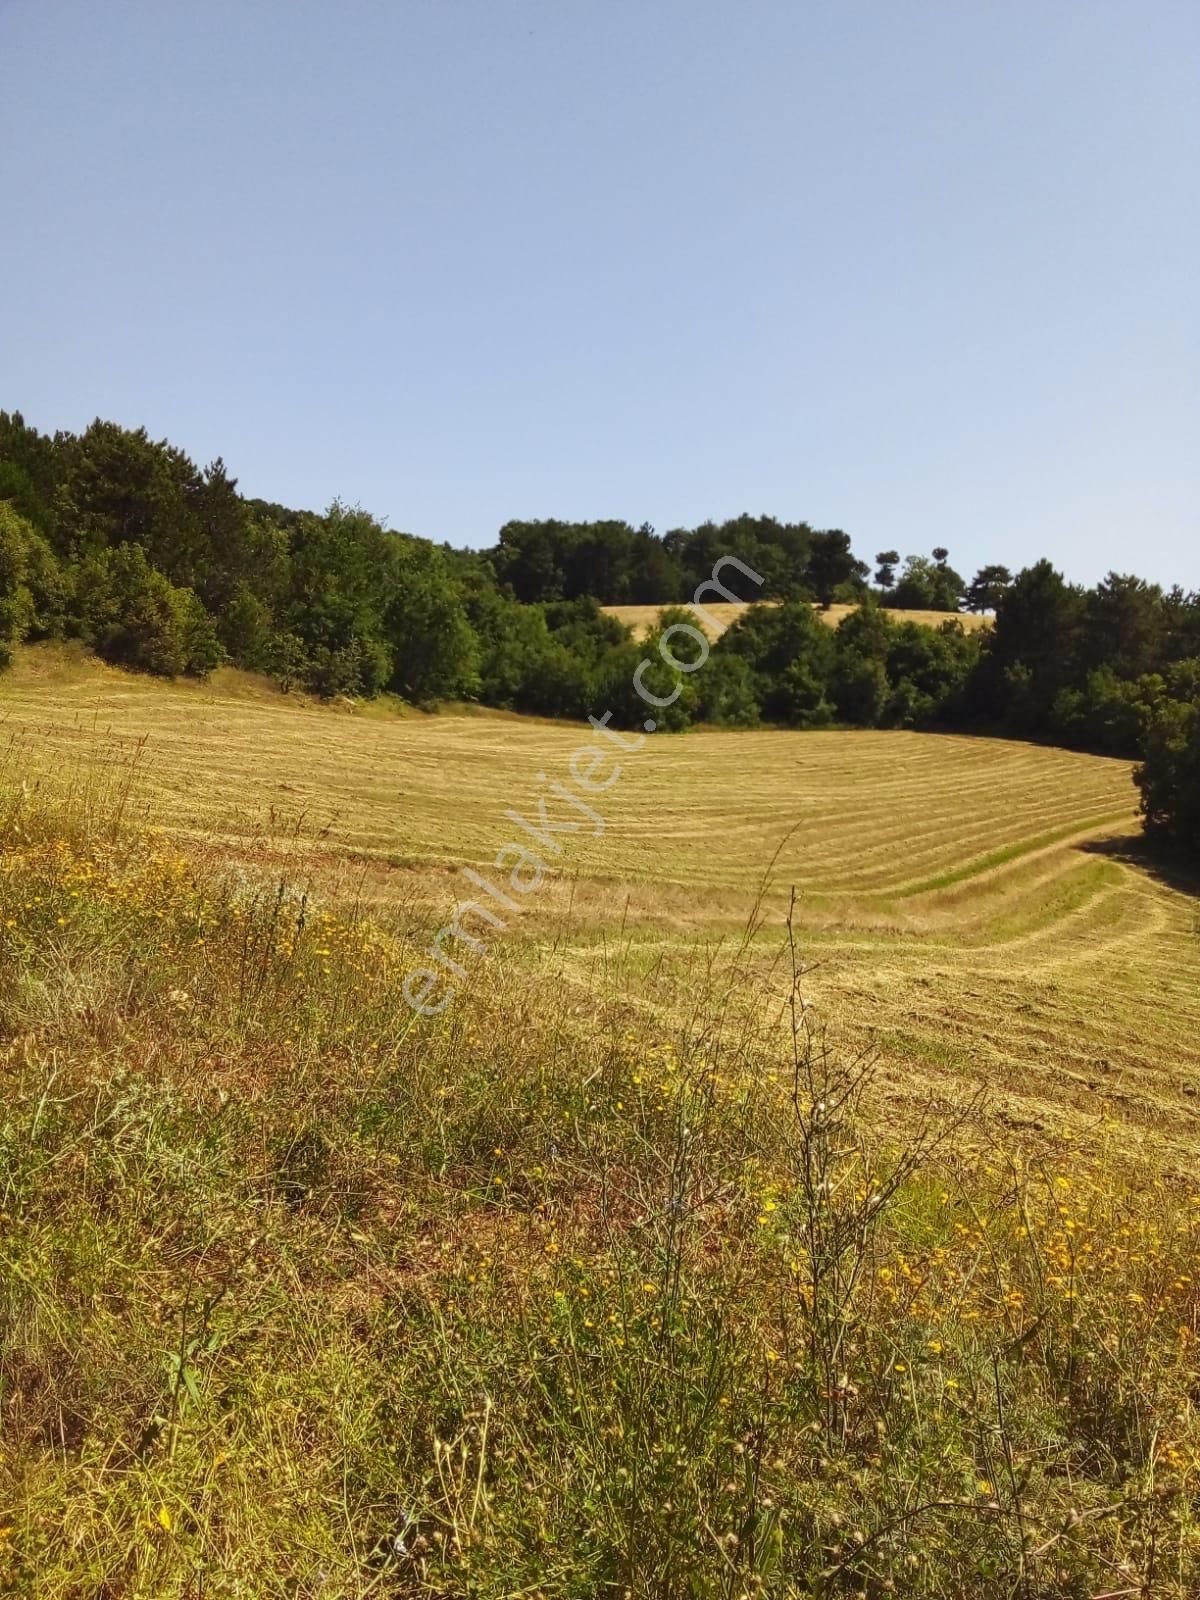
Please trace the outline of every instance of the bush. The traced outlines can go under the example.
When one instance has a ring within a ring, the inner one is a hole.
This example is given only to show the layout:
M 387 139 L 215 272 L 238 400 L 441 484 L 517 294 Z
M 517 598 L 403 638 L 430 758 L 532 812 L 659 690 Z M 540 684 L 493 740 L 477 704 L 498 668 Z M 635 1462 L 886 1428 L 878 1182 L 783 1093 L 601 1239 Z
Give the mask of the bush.
M 481 697 L 495 707 L 538 714 L 581 716 L 586 698 L 585 673 L 562 645 L 556 643 L 548 629 L 543 608 L 508 600 L 490 587 L 481 587 L 469 600 L 469 615 L 480 641 L 479 673 Z
M 221 644 L 234 664 L 249 670 L 264 670 L 268 666 L 271 642 L 271 612 L 246 584 L 239 584 L 219 617 L 217 628 Z
M 614 726 L 639 730 L 650 720 L 658 731 L 681 731 L 689 725 L 696 696 L 694 680 L 668 666 L 657 650 L 658 631 L 639 644 L 631 642 L 613 649 L 603 660 L 593 680 L 591 712 L 600 716 L 610 712 Z M 644 661 L 650 664 L 641 672 L 640 683 L 645 694 L 672 702 L 666 705 L 656 705 L 639 694 L 635 677 Z
M 347 645 L 334 649 L 318 645 L 309 654 L 305 671 L 306 682 L 315 693 L 325 698 L 340 696 L 361 696 L 372 698 L 380 693 L 387 683 L 392 671 L 391 653 L 381 641 L 354 637 Z
M 834 702 L 840 720 L 863 726 L 876 726 L 880 720 L 888 700 L 889 688 L 886 670 L 882 662 L 851 651 L 842 653 L 835 671 L 832 685 Z
M 10 645 L 31 638 L 44 637 L 61 630 L 65 600 L 65 588 L 58 564 L 49 546 L 36 529 L 7 502 L 0 502 L 0 645 L 3 649 L 0 667 L 7 665 L 11 655 Z
M 284 693 L 288 692 L 298 683 L 306 682 L 311 669 L 309 659 L 302 639 L 294 632 L 282 631 L 271 635 L 265 646 L 264 663 L 266 669 L 278 682 Z
M 908 621 L 895 629 L 890 643 L 887 665 L 889 679 L 895 687 L 894 705 L 904 704 L 907 718 L 918 724 L 947 719 L 959 711 L 969 676 L 978 658 L 978 636 L 967 634 L 959 623 L 948 621 L 935 630 Z
M 379 681 L 418 705 L 431 705 L 440 700 L 474 695 L 478 688 L 478 643 L 467 617 L 461 593 L 448 560 L 439 548 L 411 538 L 392 535 L 389 550 L 393 596 L 384 616 L 384 635 L 391 659 L 390 671 Z
M 133 669 L 169 677 L 182 674 L 205 677 L 224 657 L 210 618 L 192 590 L 178 588 L 150 565 L 141 546 L 126 544 L 87 559 L 77 572 L 76 601 L 81 635 L 104 659 Z
M 1149 674 L 1135 680 L 1122 680 L 1107 666 L 1089 673 L 1083 690 L 1064 690 L 1055 700 L 1052 729 L 1059 738 L 1083 748 L 1132 757 L 1138 753 L 1143 729 L 1153 717 L 1166 695 L 1166 682 L 1160 675 Z
M 795 726 L 821 726 L 832 720 L 833 708 L 826 691 L 832 673 L 835 651 L 833 634 L 810 605 L 802 602 L 787 602 L 777 607 L 752 609 L 741 616 L 719 641 L 715 654 L 741 657 L 750 668 L 756 701 L 765 719 Z
M 1141 805 L 1146 831 L 1200 858 L 1200 700 L 1186 701 L 1166 701 L 1150 719 L 1145 732 L 1143 761 L 1134 776 L 1141 793 Z
M 695 721 L 730 727 L 753 727 L 759 723 L 759 709 L 754 689 L 753 675 L 746 661 L 736 656 L 714 654 L 696 675 L 693 714 Z

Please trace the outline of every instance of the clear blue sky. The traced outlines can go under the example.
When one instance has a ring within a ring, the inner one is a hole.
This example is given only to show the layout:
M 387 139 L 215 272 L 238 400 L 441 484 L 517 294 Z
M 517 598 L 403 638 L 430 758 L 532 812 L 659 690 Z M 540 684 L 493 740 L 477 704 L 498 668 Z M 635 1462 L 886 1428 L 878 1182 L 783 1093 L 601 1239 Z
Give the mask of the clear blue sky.
M 508 517 L 618 517 L 666 528 L 748 510 L 846 528 L 860 554 L 948 545 L 958 567 L 1050 556 L 1080 580 L 1114 568 L 1200 586 L 1200 5 L 1196 1 L 782 0 L 323 0 L 204 0 L 203 5 L 122 0 L 0 0 L 1 402 L 43 429 L 80 428 L 97 414 L 171 438 L 202 463 L 220 452 L 247 492 L 305 507 L 357 500 L 398 527 L 458 544 L 488 544 Z

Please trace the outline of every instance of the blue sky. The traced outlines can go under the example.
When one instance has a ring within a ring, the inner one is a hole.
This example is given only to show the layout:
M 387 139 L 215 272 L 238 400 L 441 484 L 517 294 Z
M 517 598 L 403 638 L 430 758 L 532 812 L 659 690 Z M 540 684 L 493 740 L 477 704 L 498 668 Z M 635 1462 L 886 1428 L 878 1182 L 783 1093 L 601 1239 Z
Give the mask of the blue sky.
M 1 403 L 44 429 L 81 427 L 98 414 L 169 437 L 201 462 L 221 453 L 247 492 L 305 507 L 356 500 L 400 528 L 460 544 L 487 544 L 508 517 L 623 517 L 664 529 L 748 510 L 846 528 L 860 554 L 948 545 L 959 568 L 1047 556 L 1089 582 L 1112 568 L 1200 586 L 1200 4 L 1173 3 L 797 0 L 435 0 L 158 3 L 0 0 Z

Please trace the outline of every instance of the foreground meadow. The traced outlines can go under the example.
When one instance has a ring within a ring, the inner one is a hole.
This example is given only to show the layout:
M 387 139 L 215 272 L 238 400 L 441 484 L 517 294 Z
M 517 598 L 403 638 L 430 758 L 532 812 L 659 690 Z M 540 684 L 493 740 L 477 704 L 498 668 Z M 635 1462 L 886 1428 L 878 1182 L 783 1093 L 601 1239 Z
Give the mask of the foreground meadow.
M 372 720 L 262 700 L 241 681 L 176 692 L 100 672 L 71 687 L 33 662 L 0 689 L 14 739 L 0 817 L 0 1592 L 70 1596 L 1190 1596 L 1200 1583 L 1197 1246 L 1200 1194 L 1189 1174 L 1196 1004 L 1193 900 L 1130 857 L 1128 769 L 1056 752 L 900 735 L 696 736 L 648 746 L 605 807 L 606 829 L 437 1018 L 415 1017 L 399 985 L 458 889 L 457 862 L 490 861 L 499 817 L 575 746 L 574 730 L 477 717 Z M 290 785 L 290 806 L 271 812 L 270 785 Z

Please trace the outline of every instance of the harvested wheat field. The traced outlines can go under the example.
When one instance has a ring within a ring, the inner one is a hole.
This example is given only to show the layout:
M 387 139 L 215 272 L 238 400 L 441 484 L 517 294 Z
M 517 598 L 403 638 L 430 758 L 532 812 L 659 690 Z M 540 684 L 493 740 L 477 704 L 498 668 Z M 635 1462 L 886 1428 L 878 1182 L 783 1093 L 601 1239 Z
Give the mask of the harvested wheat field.
M 122 797 L 128 819 L 161 827 L 193 856 L 307 883 L 415 930 L 430 930 L 476 892 L 460 869 L 487 871 L 506 842 L 530 840 L 506 811 L 535 822 L 539 798 L 564 830 L 553 872 L 480 960 L 534 966 L 583 1003 L 601 986 L 659 1013 L 686 1006 L 697 964 L 735 948 L 751 917 L 758 919 L 745 953 L 768 1007 L 783 989 L 778 962 L 790 893 L 811 1003 L 840 1035 L 878 1050 L 883 1091 L 897 1114 L 932 1090 L 958 1097 L 985 1087 L 995 1117 L 1015 1129 L 1111 1139 L 1170 1167 L 1187 1167 L 1200 1143 L 1200 952 L 1195 892 L 1150 865 L 1139 843 L 1129 763 L 1012 742 L 896 732 L 713 732 L 645 739 L 586 817 L 547 795 L 590 730 L 484 713 L 365 716 L 284 697 L 230 672 L 206 686 L 165 686 L 57 652 L 29 650 L 0 685 L 0 723 L 25 781 Z
M 564 784 L 590 729 L 500 716 L 320 706 L 227 671 L 202 687 L 139 680 L 62 650 L 31 649 L 0 682 L 0 1323 L 0 1592 L 67 1600 L 82 1595 L 442 1598 L 912 1595 L 917 1600 L 1138 1593 L 1191 1600 L 1200 1568 L 1195 1370 L 1200 951 L 1194 894 L 1140 855 L 1128 764 L 1005 741 L 873 732 L 658 734 L 613 757 L 621 771 L 581 808 Z M 458 901 L 518 888 L 495 858 L 535 830 L 552 871 L 473 948 L 444 927 Z M 418 1016 L 404 990 L 437 947 L 459 958 L 459 992 Z
M 948 621 L 958 622 L 968 633 L 991 626 L 992 618 L 982 614 L 887 608 L 887 615 L 897 623 L 912 622 L 936 628 Z M 654 625 L 664 607 L 657 605 L 612 605 L 602 609 L 630 628 L 636 638 L 643 638 Z M 743 604 L 717 601 L 704 605 L 701 626 L 710 639 L 718 639 L 746 608 Z M 845 604 L 835 604 L 817 613 L 829 627 L 834 628 L 856 608 Z M 699 612 L 693 604 L 681 608 Z M 772 606 L 778 602 L 766 601 L 760 603 Z

